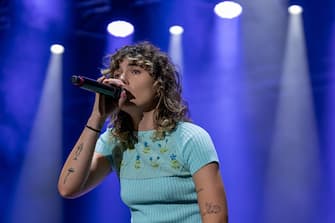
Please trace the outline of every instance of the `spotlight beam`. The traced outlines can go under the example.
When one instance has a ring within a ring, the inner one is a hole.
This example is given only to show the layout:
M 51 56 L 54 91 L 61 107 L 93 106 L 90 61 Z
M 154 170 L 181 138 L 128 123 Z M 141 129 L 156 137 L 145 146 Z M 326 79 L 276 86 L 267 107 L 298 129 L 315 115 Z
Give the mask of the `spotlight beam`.
M 11 223 L 30 222 L 42 222 L 57 223 L 62 222 L 62 216 L 61 199 L 56 188 L 58 177 L 58 171 L 61 167 L 62 159 L 62 94 L 61 80 L 62 58 L 62 54 L 52 54 L 50 59 L 46 78 L 42 93 L 42 95 L 33 126 L 27 152 L 18 181 L 16 193 L 14 197 L 12 213 L 9 216 Z
M 265 191 L 265 222 L 279 223 L 280 222 L 315 222 L 311 219 L 319 219 L 314 214 L 319 212 L 314 208 L 319 207 L 318 202 L 318 195 L 320 192 L 320 176 L 319 143 L 313 106 L 313 100 L 310 83 L 302 21 L 302 16 L 294 14 L 290 16 L 283 71 L 280 88 L 280 92 L 275 126 L 272 145 L 270 154 L 267 179 Z

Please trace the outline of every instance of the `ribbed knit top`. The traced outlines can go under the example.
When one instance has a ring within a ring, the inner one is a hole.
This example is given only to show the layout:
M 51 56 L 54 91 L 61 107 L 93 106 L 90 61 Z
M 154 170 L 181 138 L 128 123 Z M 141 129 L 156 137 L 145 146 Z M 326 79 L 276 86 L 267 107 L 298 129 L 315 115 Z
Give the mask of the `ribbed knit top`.
M 162 140 L 152 140 L 153 131 L 138 131 L 138 142 L 133 149 L 127 149 L 121 154 L 117 152 L 119 144 L 111 135 L 109 130 L 100 136 L 96 146 L 96 151 L 110 159 L 113 170 L 118 170 L 118 162 L 120 167 L 121 198 L 130 209 L 131 213 L 131 223 L 194 223 L 201 222 L 201 218 L 197 201 L 197 196 L 192 176 L 197 171 L 205 165 L 211 162 L 218 162 L 218 158 L 211 139 L 207 132 L 200 127 L 194 124 L 186 122 L 180 122 L 177 127 L 176 130 L 169 134 Z

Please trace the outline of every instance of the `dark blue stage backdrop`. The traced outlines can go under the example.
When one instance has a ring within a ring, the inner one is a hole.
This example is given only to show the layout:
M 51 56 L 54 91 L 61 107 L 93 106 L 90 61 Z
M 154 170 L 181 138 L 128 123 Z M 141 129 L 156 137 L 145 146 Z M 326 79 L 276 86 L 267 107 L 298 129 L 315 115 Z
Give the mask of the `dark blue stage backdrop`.
M 158 0 L 150 1 L 80 0 L 66 1 L 17 0 L 0 2 L 0 220 L 4 223 L 91 223 L 130 222 L 129 210 L 122 202 L 119 196 L 119 181 L 114 173 L 94 190 L 80 198 L 69 200 L 61 198 L 57 190 L 57 181 L 62 165 L 80 133 L 90 113 L 94 94 L 72 86 L 69 79 L 73 75 L 83 75 L 97 78 L 105 55 L 125 43 L 149 40 L 165 51 L 171 46 L 169 27 L 176 24 L 185 27 L 178 50 L 181 54 L 177 63 L 182 72 L 183 94 L 190 108 L 192 120 L 207 130 L 211 135 L 220 159 L 220 166 L 227 193 L 230 223 L 331 223 L 335 222 L 335 136 L 335 63 L 335 6 L 333 0 L 304 0 L 292 2 L 277 0 L 236 1 L 243 6 L 243 12 L 237 19 L 221 19 L 213 13 L 213 6 L 220 1 L 208 0 Z M 117 19 L 125 19 L 135 26 L 133 37 L 126 40 L 109 36 L 105 29 L 107 23 Z M 49 48 L 54 42 L 65 46 L 65 54 L 56 56 L 51 54 Z M 302 15 L 292 15 L 287 12 L 290 3 L 300 4 L 303 8 Z

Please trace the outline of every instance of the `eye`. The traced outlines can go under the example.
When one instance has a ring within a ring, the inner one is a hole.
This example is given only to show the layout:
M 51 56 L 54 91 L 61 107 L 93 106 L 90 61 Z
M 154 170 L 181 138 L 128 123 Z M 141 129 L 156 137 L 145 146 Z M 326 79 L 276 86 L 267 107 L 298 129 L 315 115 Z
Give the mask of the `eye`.
M 121 73 L 119 72 L 115 72 L 113 75 L 114 78 L 116 79 L 120 77 L 121 75 Z
M 131 72 L 132 74 L 137 75 L 141 73 L 141 70 L 139 69 L 132 69 Z

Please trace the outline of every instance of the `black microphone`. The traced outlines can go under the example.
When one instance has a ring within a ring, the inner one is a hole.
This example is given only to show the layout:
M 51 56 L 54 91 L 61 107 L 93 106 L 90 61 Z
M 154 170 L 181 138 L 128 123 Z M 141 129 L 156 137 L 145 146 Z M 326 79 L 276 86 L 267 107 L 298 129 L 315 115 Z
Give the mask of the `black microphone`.
M 73 85 L 77 86 L 83 89 L 93 92 L 100 93 L 105 95 L 110 96 L 114 99 L 119 99 L 122 89 L 119 87 L 112 85 L 107 85 L 100 83 L 97 81 L 93 79 L 88 78 L 83 76 L 79 76 L 73 75 L 71 79 Z

